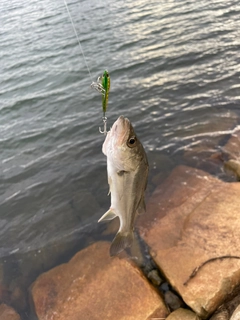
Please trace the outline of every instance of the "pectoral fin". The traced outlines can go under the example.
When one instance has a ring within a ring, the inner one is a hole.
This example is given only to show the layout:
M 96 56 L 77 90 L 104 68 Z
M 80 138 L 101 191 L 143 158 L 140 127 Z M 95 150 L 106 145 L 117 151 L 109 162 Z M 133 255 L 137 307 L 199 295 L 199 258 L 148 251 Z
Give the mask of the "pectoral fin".
M 118 216 L 114 213 L 114 212 L 112 208 L 110 208 L 98 221 L 98 222 L 111 220 L 115 218 L 116 217 Z
M 111 188 L 112 180 L 110 176 L 108 176 L 108 178 L 109 190 L 108 194 L 109 196 L 111 192 Z
M 142 214 L 146 212 L 146 206 L 145 202 L 144 197 L 142 197 L 139 203 L 138 209 L 137 210 L 138 214 Z

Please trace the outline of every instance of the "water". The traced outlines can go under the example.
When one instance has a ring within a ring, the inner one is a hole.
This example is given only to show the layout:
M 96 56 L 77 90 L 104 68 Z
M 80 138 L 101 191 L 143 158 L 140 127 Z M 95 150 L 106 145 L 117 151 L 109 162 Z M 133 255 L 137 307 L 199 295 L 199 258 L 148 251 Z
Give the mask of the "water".
M 86 230 L 90 230 L 88 236 L 94 236 L 96 221 L 108 208 L 110 200 L 107 196 L 106 160 L 100 149 L 105 137 L 98 132 L 98 127 L 102 125 L 101 96 L 90 88 L 91 81 L 63 1 L 49 0 L 36 1 L 2 0 L 0 4 L 0 167 L 0 257 L 8 264 L 8 257 L 21 253 L 21 260 L 35 250 L 39 252 L 59 242 L 63 243 L 69 239 L 79 239 L 84 245 Z M 69 8 L 94 80 L 106 69 L 110 71 L 111 79 L 108 116 L 109 126 L 122 114 L 131 120 L 148 154 L 150 167 L 149 194 L 153 188 L 151 177 L 169 172 L 174 165 L 193 162 L 195 150 L 205 149 L 212 153 L 216 152 L 227 137 L 239 129 L 240 25 L 240 5 L 238 1 L 167 1 L 151 0 L 129 1 L 69 0 Z

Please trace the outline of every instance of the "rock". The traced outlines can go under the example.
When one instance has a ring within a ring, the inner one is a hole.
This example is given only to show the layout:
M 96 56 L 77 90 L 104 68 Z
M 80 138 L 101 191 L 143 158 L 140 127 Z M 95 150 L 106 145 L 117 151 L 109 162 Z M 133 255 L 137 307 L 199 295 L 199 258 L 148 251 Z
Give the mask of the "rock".
M 234 112 L 228 112 L 227 117 L 217 117 L 206 123 L 207 122 L 198 123 L 197 125 L 190 129 L 189 134 L 192 138 L 189 142 L 187 146 L 184 147 L 184 153 L 183 157 L 185 162 L 189 165 L 199 169 L 204 170 L 213 174 L 219 174 L 222 166 L 220 159 L 215 157 L 216 151 L 219 150 L 219 145 L 221 145 L 226 138 L 227 140 L 228 132 L 237 126 L 239 120 L 237 114 Z M 211 139 L 208 137 L 211 136 Z
M 211 320 L 228 320 L 232 317 L 231 316 L 240 303 L 240 296 L 239 294 L 240 290 L 240 286 L 237 286 L 231 294 L 227 296 L 223 304 L 219 306 L 210 319 Z
M 238 306 L 233 313 L 230 319 L 231 320 L 240 320 L 240 305 L 238 305 Z
M 224 166 L 225 170 L 229 170 L 233 172 L 236 176 L 239 181 L 240 179 L 240 161 L 232 159 L 229 160 L 224 163 Z
M 148 271 L 147 277 L 149 280 L 150 281 L 156 286 L 159 286 L 163 281 L 160 276 L 158 271 L 155 269 L 151 270 L 149 273 Z
M 235 132 L 234 133 L 230 138 L 225 146 L 222 148 L 224 152 L 228 154 L 229 156 L 229 158 L 237 160 L 238 159 L 240 159 L 240 130 Z
M 10 292 L 9 288 L 10 287 L 4 284 L 0 283 L 0 301 L 2 302 L 6 302 L 10 301 L 11 292 Z
M 216 144 L 212 142 L 213 145 L 205 145 L 195 146 L 195 147 L 185 151 L 184 154 L 184 160 L 188 165 L 208 172 L 214 174 L 219 174 L 220 171 L 221 173 L 222 164 L 222 160 L 220 156 L 218 156 L 218 154 L 215 149 Z
M 164 154 L 157 152 L 149 152 L 148 155 L 148 159 L 150 171 L 150 179 L 152 183 L 156 186 L 165 179 L 175 166 L 173 160 L 172 162 L 172 158 Z M 155 173 L 158 172 L 158 174 Z M 152 175 L 152 180 L 151 178 Z
M 69 262 L 56 267 L 38 277 L 31 287 L 31 296 L 34 308 L 39 320 L 77 320 L 82 319 L 87 320 L 112 319 L 116 320 L 121 319 L 129 320 L 140 319 L 151 319 L 152 315 L 159 318 L 165 318 L 168 313 L 163 301 L 155 290 L 148 282 L 139 269 L 135 268 L 130 260 L 117 258 L 110 258 L 109 253 L 110 244 L 106 242 L 98 242 L 77 253 Z
M 229 314 L 227 309 L 223 309 L 219 311 L 220 312 L 214 313 L 214 315 L 209 319 L 212 320 L 229 320 Z
M 164 300 L 166 304 L 169 308 L 169 309 L 173 311 L 178 309 L 184 306 L 184 304 L 183 302 L 177 295 L 170 291 L 168 291 L 164 293 Z
M 200 319 L 196 314 L 189 310 L 181 308 L 179 308 L 170 314 L 166 319 L 167 320 L 200 320 Z
M 21 287 L 20 286 L 16 286 L 12 289 L 11 298 L 10 296 L 11 305 L 19 311 L 22 311 L 27 308 L 27 303 L 25 293 Z
M 225 183 L 200 170 L 184 166 L 178 166 L 164 183 L 157 188 L 147 206 L 147 213 L 141 216 L 138 222 L 140 234 L 149 246 L 151 255 L 172 286 L 181 296 L 185 302 L 189 306 L 201 317 L 206 318 L 215 311 L 218 307 L 240 282 L 240 257 L 239 252 L 240 232 L 240 218 L 239 214 L 240 200 L 240 183 Z
M 238 180 L 240 180 L 240 130 L 236 132 L 235 132 L 228 141 L 226 145 L 222 148 L 225 154 L 226 153 L 227 155 L 229 160 L 224 162 L 224 169 L 228 171 L 230 171 L 234 173 Z
M 20 317 L 18 313 L 16 313 L 16 311 L 10 307 L 5 304 L 1 304 L 0 307 L 0 319 L 3 320 L 20 320 Z

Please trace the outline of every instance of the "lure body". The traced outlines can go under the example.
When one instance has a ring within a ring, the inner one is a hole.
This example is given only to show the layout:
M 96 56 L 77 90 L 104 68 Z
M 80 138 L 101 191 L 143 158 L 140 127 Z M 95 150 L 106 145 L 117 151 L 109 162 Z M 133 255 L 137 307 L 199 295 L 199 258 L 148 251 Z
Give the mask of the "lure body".
M 100 127 L 99 129 L 100 133 L 104 133 L 106 136 L 107 132 L 107 118 L 105 115 L 105 114 L 107 110 L 108 100 L 110 88 L 110 78 L 109 74 L 107 70 L 105 70 L 103 74 L 103 75 L 98 77 L 97 82 L 92 82 L 91 87 L 92 88 L 96 90 L 100 93 L 102 94 L 102 100 L 103 118 L 104 127 L 103 132 Z
M 105 92 L 102 96 L 102 105 L 104 116 L 107 110 L 108 99 L 109 95 L 110 87 L 110 78 L 109 73 L 105 70 L 101 78 L 102 86 Z

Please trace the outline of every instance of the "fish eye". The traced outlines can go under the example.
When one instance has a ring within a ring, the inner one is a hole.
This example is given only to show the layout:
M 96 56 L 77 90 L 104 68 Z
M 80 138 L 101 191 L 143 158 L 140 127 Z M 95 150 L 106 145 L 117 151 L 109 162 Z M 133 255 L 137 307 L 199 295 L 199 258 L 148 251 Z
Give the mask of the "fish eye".
M 129 147 L 134 147 L 136 142 L 136 137 L 132 136 L 134 137 L 130 137 L 127 144 Z

